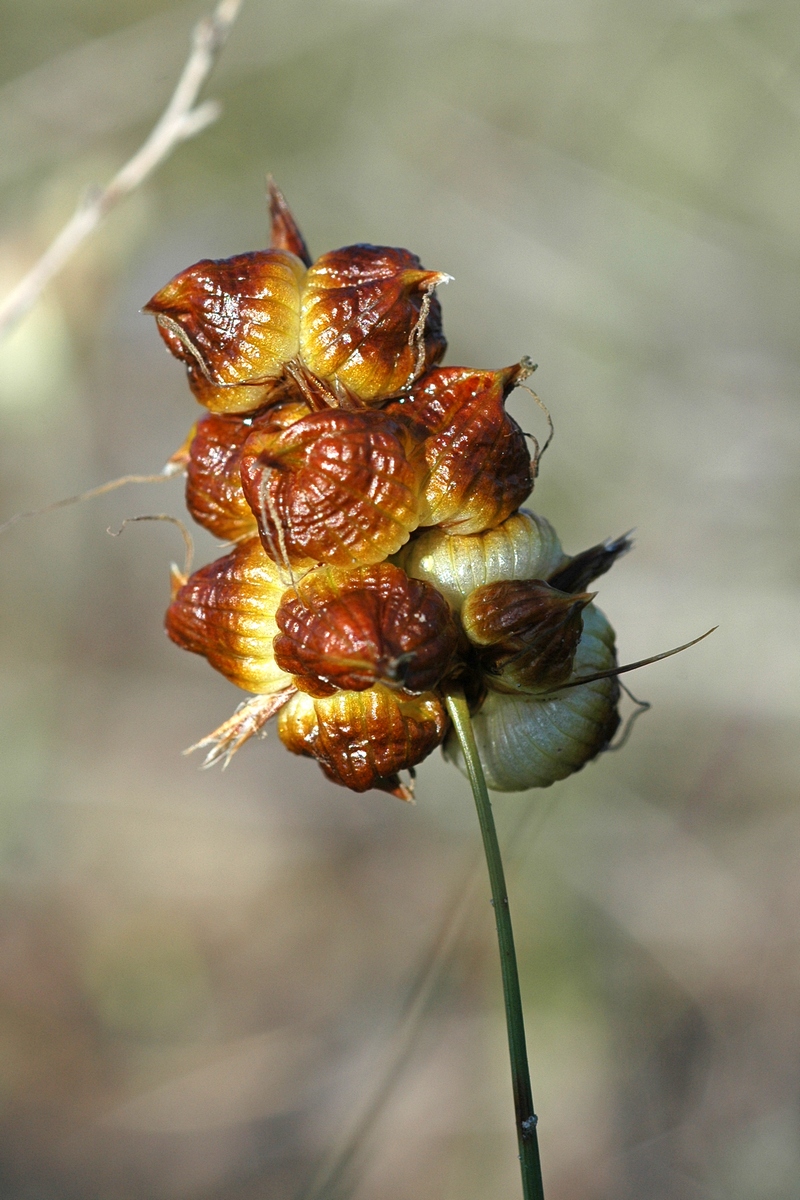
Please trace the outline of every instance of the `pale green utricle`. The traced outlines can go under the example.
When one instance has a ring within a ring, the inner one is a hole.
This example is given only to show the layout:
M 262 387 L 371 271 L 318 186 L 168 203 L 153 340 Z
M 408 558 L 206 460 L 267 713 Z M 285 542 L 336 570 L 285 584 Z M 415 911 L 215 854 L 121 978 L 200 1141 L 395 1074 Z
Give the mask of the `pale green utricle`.
M 613 677 L 552 693 L 548 699 L 508 694 L 490 690 L 481 708 L 473 717 L 474 732 L 488 787 L 500 791 L 516 791 L 548 786 L 579 769 L 603 748 L 618 694 L 618 685 Z M 614 633 L 605 616 L 593 604 L 583 612 L 584 630 L 576 654 L 572 678 L 615 667 Z M 466 770 L 460 745 L 451 730 L 444 747 L 444 754 L 466 775 Z
M 459 611 L 466 597 L 479 586 L 504 580 L 545 579 L 566 560 L 558 538 L 553 528 L 545 519 L 525 510 L 520 510 L 494 529 L 478 534 L 461 536 L 449 535 L 440 529 L 431 529 L 410 542 L 396 557 L 395 561 L 411 576 L 427 581 L 439 589 L 455 611 Z

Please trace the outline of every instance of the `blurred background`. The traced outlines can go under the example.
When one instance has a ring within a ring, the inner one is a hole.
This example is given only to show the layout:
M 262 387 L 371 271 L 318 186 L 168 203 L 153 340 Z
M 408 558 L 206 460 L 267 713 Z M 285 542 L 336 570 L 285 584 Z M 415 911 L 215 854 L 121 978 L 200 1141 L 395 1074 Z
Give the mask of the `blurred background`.
M 720 625 L 708 642 L 628 679 L 652 705 L 626 746 L 549 791 L 496 798 L 517 928 L 547 1200 L 795 1200 L 800 1194 L 800 816 L 799 479 L 800 19 L 790 0 L 249 0 L 204 94 L 221 99 L 224 114 L 110 217 L 0 349 L 0 514 L 36 507 L 125 473 L 159 471 L 198 414 L 182 373 L 139 308 L 179 268 L 266 244 L 265 173 L 275 174 L 315 253 L 359 240 L 408 247 L 455 279 L 442 293 L 450 363 L 500 368 L 529 353 L 557 429 L 533 497 L 571 552 L 636 526 L 637 548 L 600 582 L 600 602 L 617 629 L 622 662 L 658 652 Z M 125 516 L 183 512 L 181 481 L 135 488 L 17 524 L 2 536 L 2 804 L 0 816 L 0 1194 L 10 1200 L 504 1200 L 519 1190 L 494 929 L 468 785 L 436 755 L 420 768 L 415 808 L 376 792 L 356 797 L 326 782 L 314 763 L 287 755 L 275 736 L 247 746 L 223 774 L 179 753 L 230 715 L 241 694 L 162 634 L 170 561 L 183 555 L 175 528 L 141 523 L 112 538 Z M 39 255 L 90 183 L 105 182 L 144 138 L 174 87 L 201 4 L 145 0 L 3 0 L 0 4 L 0 289 L 4 293 Z M 522 425 L 541 436 L 545 420 L 523 391 L 511 403 Z M 209 537 L 198 536 L 198 563 L 219 553 Z

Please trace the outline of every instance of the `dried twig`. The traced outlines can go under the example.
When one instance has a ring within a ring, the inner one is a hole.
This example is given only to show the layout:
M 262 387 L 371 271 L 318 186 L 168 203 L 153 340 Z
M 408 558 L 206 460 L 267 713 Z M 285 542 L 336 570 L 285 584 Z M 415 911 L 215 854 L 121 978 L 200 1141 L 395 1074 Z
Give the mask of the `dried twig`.
M 117 203 L 137 188 L 170 154 L 180 143 L 194 136 L 218 118 L 221 110 L 218 102 L 210 100 L 194 107 L 198 94 L 209 74 L 239 12 L 241 0 L 219 0 L 212 13 L 197 24 L 193 32 L 191 52 L 172 96 L 161 117 L 141 147 L 104 189 L 92 189 L 79 204 L 74 214 L 40 258 L 0 305 L 0 339 L 4 336 L 32 306 L 46 285 L 61 269 L 78 247 Z

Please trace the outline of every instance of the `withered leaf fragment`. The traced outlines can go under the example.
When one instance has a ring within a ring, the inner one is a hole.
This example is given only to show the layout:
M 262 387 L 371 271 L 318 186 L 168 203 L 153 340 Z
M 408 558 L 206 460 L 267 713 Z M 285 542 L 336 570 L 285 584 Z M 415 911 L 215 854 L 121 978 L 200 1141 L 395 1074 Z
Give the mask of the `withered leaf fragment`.
M 381 413 L 329 410 L 313 413 L 283 430 L 267 420 L 251 434 L 242 451 L 241 474 L 244 493 L 257 519 L 264 548 L 284 569 L 322 562 L 338 566 L 370 565 L 399 550 L 418 523 L 419 478 L 407 457 L 407 430 Z
M 410 395 L 390 405 L 387 412 L 403 414 L 426 433 L 422 448 L 427 470 L 420 525 L 437 525 L 450 533 L 461 535 L 480 533 L 501 523 L 523 503 L 533 487 L 534 478 L 526 438 L 517 423 L 505 412 L 505 400 L 517 383 L 531 372 L 527 365 L 518 364 L 500 371 L 476 371 L 466 368 L 434 368 L 413 386 Z
M 156 316 L 159 332 L 172 353 L 188 365 L 190 383 L 197 399 L 215 412 L 251 411 L 270 399 L 287 362 L 297 354 L 299 344 L 300 288 L 306 268 L 295 254 L 277 248 L 233 256 L 222 260 L 203 260 L 181 273 L 157 293 L 143 310 Z
M 295 686 L 314 695 L 327 695 L 338 689 L 362 691 L 378 683 L 418 694 L 435 688 L 449 668 L 458 644 L 458 632 L 446 601 L 433 586 L 409 578 L 401 569 L 388 563 L 351 570 L 316 568 L 285 593 L 275 618 L 280 632 L 275 640 L 275 660 L 282 669 L 294 676 Z
M 433 691 L 414 696 L 379 685 L 363 691 L 338 691 L 326 698 L 317 698 L 298 692 L 280 712 L 278 730 L 280 738 L 291 752 L 316 758 L 327 776 L 337 783 L 358 792 L 376 788 L 396 793 L 399 785 L 396 772 L 414 767 L 444 740 L 449 724 L 445 709 L 439 697 Z
M 423 371 L 441 358 L 447 346 L 442 331 L 440 306 L 433 293 L 436 286 L 450 278 L 442 273 L 423 270 L 418 258 L 406 250 L 357 244 L 324 254 L 309 269 L 303 291 L 300 330 L 301 359 L 312 374 L 328 383 L 338 403 L 347 406 L 379 404 L 405 390 Z
M 293 682 L 275 663 L 273 640 L 277 631 L 274 616 L 285 588 L 275 566 L 263 550 L 257 537 L 241 543 L 230 553 L 195 572 L 178 591 L 166 614 L 166 629 L 170 638 L 184 649 L 203 655 L 211 665 L 238 687 L 257 693 L 267 694 L 291 688 Z
M 541 580 L 518 580 L 488 584 L 473 591 L 463 605 L 461 616 L 464 629 L 471 642 L 479 648 L 479 657 L 489 685 L 497 690 L 531 692 L 542 691 L 566 681 L 571 675 L 576 651 L 583 631 L 583 611 L 594 597 L 589 593 L 577 595 L 560 592 Z

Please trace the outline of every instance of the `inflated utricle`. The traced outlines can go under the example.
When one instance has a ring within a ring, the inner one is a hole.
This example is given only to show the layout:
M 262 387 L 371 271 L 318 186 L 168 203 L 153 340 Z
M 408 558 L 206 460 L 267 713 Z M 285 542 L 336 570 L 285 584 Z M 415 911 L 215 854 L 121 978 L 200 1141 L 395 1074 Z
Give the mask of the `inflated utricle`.
M 579 769 L 607 746 L 619 724 L 617 709 L 620 685 L 613 677 L 539 694 L 510 693 L 489 688 L 483 705 L 473 717 L 473 728 L 488 786 L 499 791 L 519 791 L 537 787 L 546 787 Z M 616 664 L 613 630 L 602 612 L 590 604 L 582 613 L 583 629 L 574 658 L 571 679 L 613 669 Z M 451 730 L 444 747 L 445 756 L 467 774 L 460 743 Z

